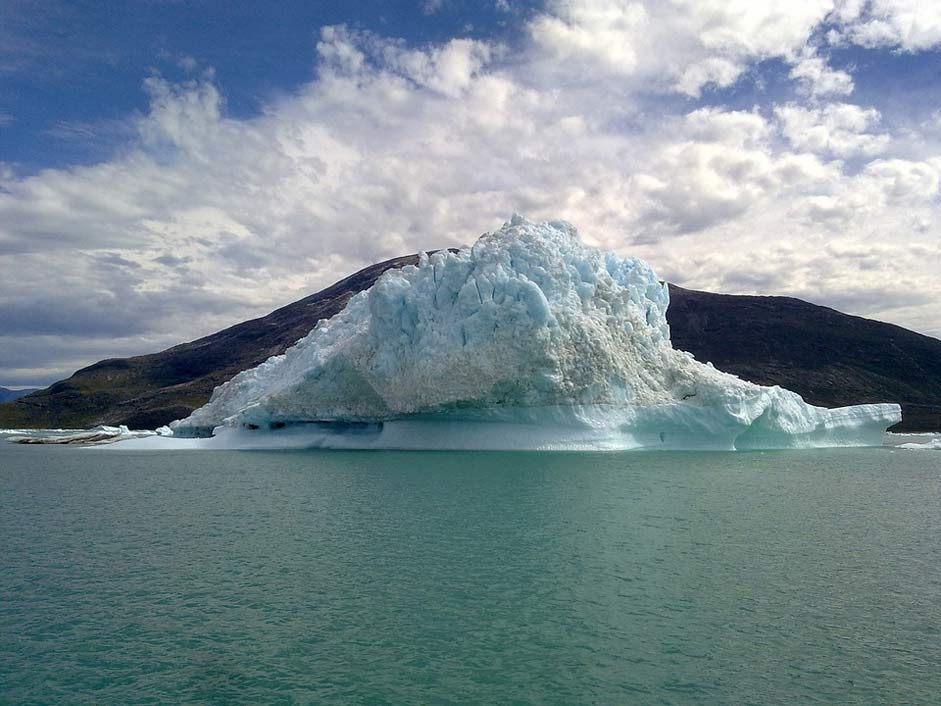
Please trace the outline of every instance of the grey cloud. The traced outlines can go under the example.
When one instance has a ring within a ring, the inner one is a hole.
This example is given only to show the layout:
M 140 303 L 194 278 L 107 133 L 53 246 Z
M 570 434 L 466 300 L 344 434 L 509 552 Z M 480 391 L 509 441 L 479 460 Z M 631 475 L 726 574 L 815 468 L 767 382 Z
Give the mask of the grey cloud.
M 105 358 L 133 356 L 167 348 L 177 342 L 173 336 L 127 337 L 82 335 L 77 337 L 54 335 L 17 335 L 11 336 L 0 334 L 0 385 L 6 386 L 15 385 L 44 386 L 68 377 L 76 370 Z
M 2 301 L 3 318 L 2 331 L 4 335 L 50 335 L 92 337 L 106 335 L 119 336 L 142 335 L 166 324 L 181 311 L 201 311 L 208 317 L 240 308 L 231 297 L 223 297 L 196 290 L 187 292 L 177 299 L 169 299 L 163 294 L 152 294 L 129 291 L 88 293 L 39 293 L 23 299 Z
M 33 335 L 46 334 L 94 336 L 103 335 L 129 335 L 144 332 L 149 323 L 135 315 L 133 307 L 129 302 L 98 298 L 77 301 L 70 299 L 53 298 L 45 296 L 39 296 L 26 301 L 4 303 L 3 331 L 8 335 Z
M 760 293 L 783 291 L 786 285 L 786 278 L 780 272 L 755 270 L 735 270 L 722 276 L 720 288 L 723 292 Z
M 121 268 L 140 269 L 141 265 L 138 263 L 127 259 L 116 253 L 107 253 L 105 254 L 96 256 L 95 259 L 98 263 L 104 266 Z
M 194 259 L 190 257 L 179 257 L 167 254 L 154 258 L 154 261 L 167 267 L 172 268 L 177 268 L 190 262 Z

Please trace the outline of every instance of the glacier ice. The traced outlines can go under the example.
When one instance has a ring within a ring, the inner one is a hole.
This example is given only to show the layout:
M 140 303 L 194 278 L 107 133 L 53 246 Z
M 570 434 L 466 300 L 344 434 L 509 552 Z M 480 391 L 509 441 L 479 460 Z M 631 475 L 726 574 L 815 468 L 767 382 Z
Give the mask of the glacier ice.
M 795 392 L 745 382 L 671 347 L 667 322 L 668 290 L 646 262 L 584 246 L 572 225 L 562 221 L 535 223 L 516 215 L 499 230 L 480 237 L 472 247 L 420 256 L 419 264 L 385 272 L 372 288 L 355 295 L 342 312 L 323 322 L 286 352 L 238 375 L 215 390 L 209 403 L 172 425 L 176 437 L 212 435 L 228 444 L 381 448 L 580 449 L 584 448 L 755 449 L 881 444 L 884 429 L 901 419 L 898 405 L 873 404 L 828 410 L 807 404 Z

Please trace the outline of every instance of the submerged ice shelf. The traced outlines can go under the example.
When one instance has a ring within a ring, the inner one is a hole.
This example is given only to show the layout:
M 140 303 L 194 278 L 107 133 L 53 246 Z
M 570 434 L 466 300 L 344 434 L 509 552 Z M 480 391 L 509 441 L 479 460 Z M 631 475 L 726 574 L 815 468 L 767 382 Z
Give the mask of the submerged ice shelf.
M 888 403 L 827 410 L 807 404 L 796 394 L 778 387 L 759 386 L 722 372 L 671 347 L 666 316 L 669 292 L 647 263 L 584 246 L 573 226 L 561 221 L 534 223 L 516 216 L 499 230 L 482 236 L 471 248 L 422 256 L 418 265 L 385 272 L 373 287 L 353 297 L 343 311 L 320 324 L 288 351 L 240 374 L 215 390 L 210 402 L 173 426 L 175 437 L 209 437 L 201 445 L 489 449 L 536 448 L 708 448 L 725 449 L 879 445 L 886 428 L 900 419 L 900 407 Z

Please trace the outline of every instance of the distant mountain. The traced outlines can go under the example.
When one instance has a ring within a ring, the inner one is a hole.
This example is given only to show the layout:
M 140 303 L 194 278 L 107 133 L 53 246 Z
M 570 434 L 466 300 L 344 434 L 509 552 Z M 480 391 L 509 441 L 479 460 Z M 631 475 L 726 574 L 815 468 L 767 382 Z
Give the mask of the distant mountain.
M 671 304 L 667 314 L 675 347 L 691 352 L 697 359 L 762 385 L 778 385 L 798 392 L 811 403 L 830 407 L 870 402 L 901 402 L 904 421 L 895 430 L 916 431 L 941 430 L 941 341 L 896 326 L 852 316 L 792 298 L 723 295 L 687 290 L 670 284 Z M 96 424 L 125 424 L 133 428 L 153 428 L 185 416 L 208 400 L 213 389 L 239 372 L 280 353 L 309 332 L 318 321 L 336 315 L 354 294 L 369 287 L 385 270 L 418 262 L 414 254 L 373 265 L 323 290 L 260 318 L 238 324 L 215 334 L 150 355 L 105 360 L 76 372 L 71 377 L 0 407 L 0 427 L 87 427 Z
M 37 390 L 39 388 L 16 389 L 16 390 L 3 387 L 0 387 L 0 403 L 12 401 L 31 393 Z

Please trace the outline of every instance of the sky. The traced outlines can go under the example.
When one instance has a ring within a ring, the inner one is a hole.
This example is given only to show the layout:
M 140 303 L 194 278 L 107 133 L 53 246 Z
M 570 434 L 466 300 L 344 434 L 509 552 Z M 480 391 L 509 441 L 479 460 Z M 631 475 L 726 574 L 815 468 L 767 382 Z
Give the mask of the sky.
M 281 307 L 373 262 L 417 251 L 468 244 L 518 213 L 532 219 L 567 219 L 587 243 L 648 260 L 663 278 L 682 286 L 726 293 L 788 295 L 941 337 L 941 3 L 906 0 L 406 0 L 238 2 L 202 0 L 0 0 L 0 386 L 43 386 L 99 359 L 153 352 Z

